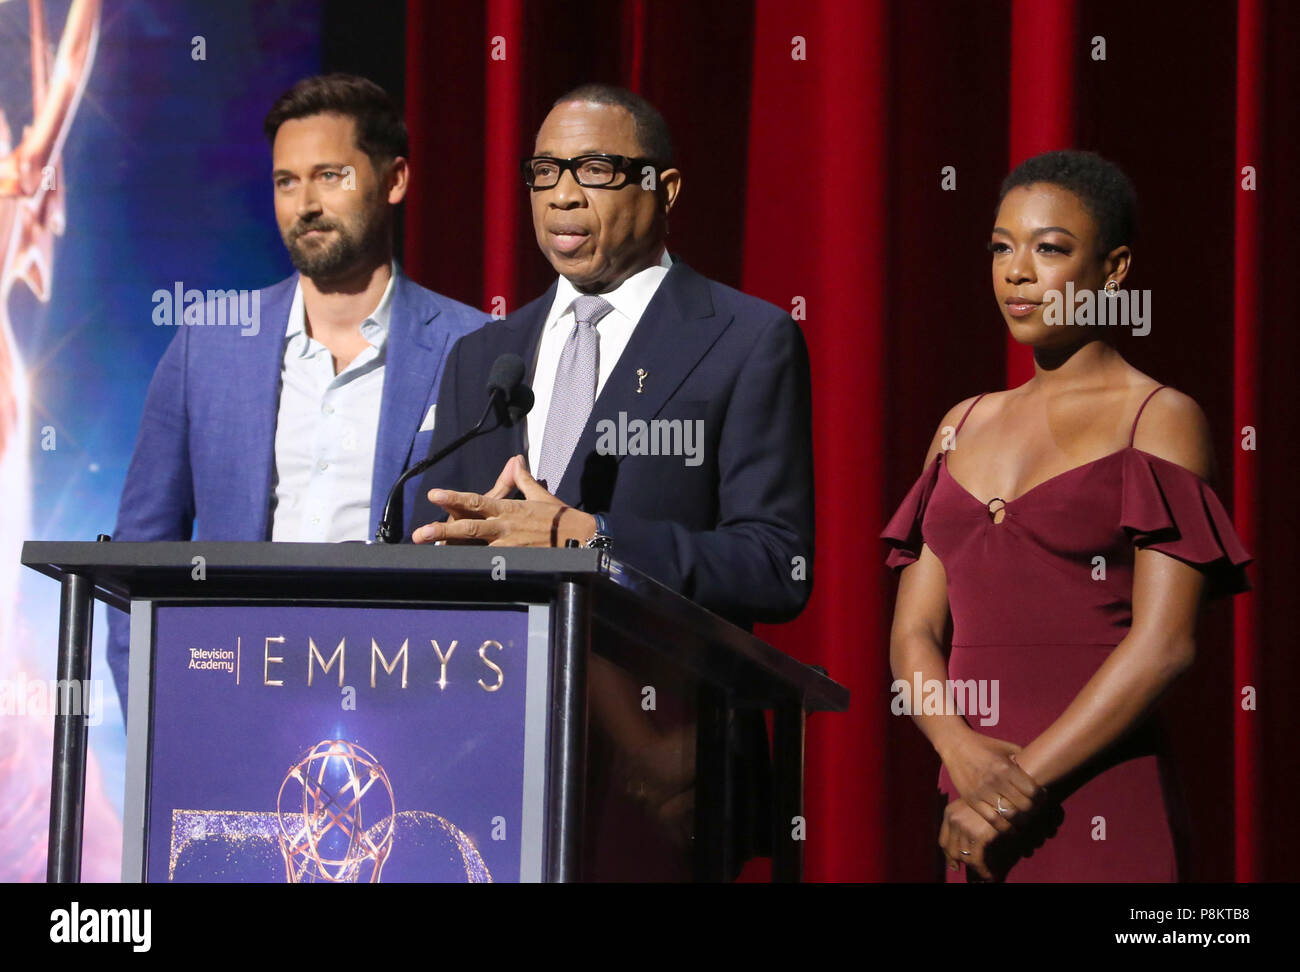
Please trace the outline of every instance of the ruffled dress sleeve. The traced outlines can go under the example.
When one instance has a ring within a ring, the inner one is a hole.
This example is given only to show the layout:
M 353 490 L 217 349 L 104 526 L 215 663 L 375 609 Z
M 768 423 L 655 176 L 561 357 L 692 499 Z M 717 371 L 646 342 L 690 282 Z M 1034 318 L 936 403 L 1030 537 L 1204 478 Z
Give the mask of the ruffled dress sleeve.
M 1123 464 L 1121 525 L 1139 548 L 1156 550 L 1199 569 L 1206 574 L 1209 598 L 1248 591 L 1250 586 L 1244 567 L 1253 560 L 1237 536 L 1232 521 L 1212 487 L 1197 475 L 1184 467 L 1146 452 L 1129 448 Z
M 880 535 L 890 546 L 885 565 L 898 572 L 919 558 L 923 544 L 922 527 L 925 512 L 937 481 L 942 454 L 938 454 L 914 484 Z

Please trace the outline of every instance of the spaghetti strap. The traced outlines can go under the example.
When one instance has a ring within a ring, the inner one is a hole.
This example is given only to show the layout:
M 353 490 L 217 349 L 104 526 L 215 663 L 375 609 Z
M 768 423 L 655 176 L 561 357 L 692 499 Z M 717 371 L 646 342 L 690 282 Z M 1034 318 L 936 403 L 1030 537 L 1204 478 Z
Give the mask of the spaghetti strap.
M 964 424 L 970 413 L 979 402 L 988 392 L 979 395 L 971 404 L 963 415 L 956 428 L 954 431 L 954 437 L 959 433 L 961 428 Z
M 1131 430 L 1129 446 L 1131 448 L 1135 440 L 1136 428 L 1141 415 L 1146 405 L 1155 394 L 1162 389 L 1168 386 L 1159 385 L 1144 399 L 1135 416 Z

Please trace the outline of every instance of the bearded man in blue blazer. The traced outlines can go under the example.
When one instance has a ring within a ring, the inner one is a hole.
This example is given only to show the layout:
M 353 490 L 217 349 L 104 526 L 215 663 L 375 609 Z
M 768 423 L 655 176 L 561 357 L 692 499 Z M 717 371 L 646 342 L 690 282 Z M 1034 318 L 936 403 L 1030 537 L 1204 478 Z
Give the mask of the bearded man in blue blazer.
M 497 356 L 512 351 L 524 360 L 537 401 L 524 423 L 477 437 L 426 472 L 410 522 L 414 542 L 484 542 L 501 546 L 562 546 L 568 541 L 609 548 L 613 556 L 739 625 L 790 620 L 802 610 L 811 592 L 814 513 L 809 362 L 802 333 L 786 311 L 701 276 L 665 250 L 668 216 L 682 187 L 666 125 L 656 109 L 634 94 L 606 85 L 586 85 L 559 98 L 538 131 L 534 156 L 523 162 L 538 245 L 560 277 L 545 294 L 507 317 L 461 339 L 451 353 L 441 391 L 433 446 L 437 450 L 474 422 L 485 405 L 484 383 Z M 738 711 L 736 753 L 747 765 L 751 794 L 734 802 L 754 840 L 737 847 L 737 860 L 764 849 L 769 826 L 761 819 L 767 757 L 762 718 Z M 637 727 L 609 712 L 608 731 L 625 736 L 641 734 Z M 623 743 L 630 752 L 654 752 L 654 732 Z M 593 718 L 601 720 L 602 695 L 592 688 Z M 675 798 L 670 788 L 659 795 L 669 807 Z
M 447 353 L 458 338 L 487 322 L 487 315 L 412 283 L 393 259 L 393 217 L 409 186 L 407 128 L 388 95 L 370 80 L 348 75 L 329 75 L 301 80 L 275 103 L 263 126 L 272 148 L 272 183 L 277 222 L 297 274 L 254 295 L 228 314 L 220 296 L 186 315 L 173 308 L 177 331 L 154 374 L 120 502 L 114 540 L 334 541 L 372 538 L 388 491 L 408 463 L 427 454 L 433 433 L 437 389 Z M 127 696 L 128 618 L 110 609 L 109 660 L 125 713 Z

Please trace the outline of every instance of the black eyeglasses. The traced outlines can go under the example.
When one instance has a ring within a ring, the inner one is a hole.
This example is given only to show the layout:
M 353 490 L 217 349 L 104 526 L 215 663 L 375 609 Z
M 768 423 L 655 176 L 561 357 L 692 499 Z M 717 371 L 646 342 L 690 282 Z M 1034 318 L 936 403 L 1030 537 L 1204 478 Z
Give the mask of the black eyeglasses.
M 580 186 L 592 188 L 619 189 L 631 183 L 629 172 L 634 169 L 647 166 L 657 170 L 655 163 L 650 159 L 625 157 L 620 155 L 593 154 L 567 159 L 540 156 L 523 159 L 521 167 L 525 184 L 534 192 L 556 187 L 565 169 L 570 171 Z

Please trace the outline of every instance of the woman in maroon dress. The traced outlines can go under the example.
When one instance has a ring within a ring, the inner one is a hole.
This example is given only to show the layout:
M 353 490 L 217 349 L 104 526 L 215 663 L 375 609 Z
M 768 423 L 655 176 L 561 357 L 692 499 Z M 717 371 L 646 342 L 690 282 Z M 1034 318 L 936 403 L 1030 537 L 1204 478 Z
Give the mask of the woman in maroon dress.
M 1212 487 L 1213 457 L 1206 419 L 1194 400 L 1132 368 L 1108 340 L 1127 326 L 1148 327 L 1149 297 L 1119 291 L 1130 269 L 1135 203 L 1131 183 L 1115 166 L 1088 152 L 1051 152 L 1026 161 L 1006 178 L 990 244 L 994 293 L 1013 338 L 1034 348 L 1035 375 L 1021 386 L 962 401 L 944 417 L 930 445 L 923 473 L 885 529 L 890 565 L 901 571 L 891 638 L 894 677 L 911 685 L 950 686 L 944 706 L 911 705 L 913 717 L 943 760 L 938 784 L 949 800 L 939 834 L 951 881 L 1177 881 L 1173 836 L 1181 809 L 1169 784 L 1163 735 L 1150 707 L 1193 660 L 1195 623 L 1202 598 L 1245 589 L 1247 555 Z M 1085 326 L 1085 305 L 1095 321 L 1100 304 L 1119 325 Z M 986 702 L 979 715 L 954 703 L 962 698 Z M 1067 284 L 1073 287 L 1076 322 L 1065 327 L 1070 313 Z M 943 650 L 948 614 L 953 623 L 950 655 Z

